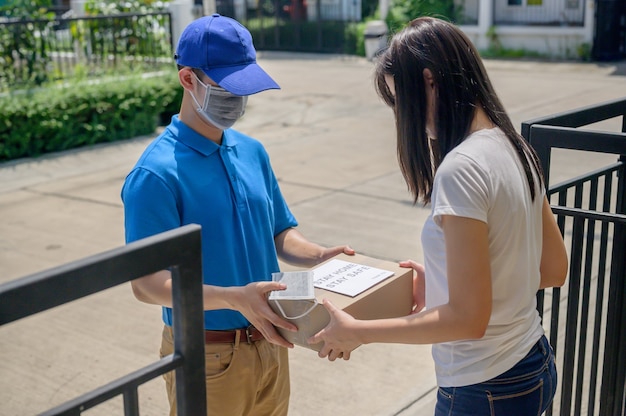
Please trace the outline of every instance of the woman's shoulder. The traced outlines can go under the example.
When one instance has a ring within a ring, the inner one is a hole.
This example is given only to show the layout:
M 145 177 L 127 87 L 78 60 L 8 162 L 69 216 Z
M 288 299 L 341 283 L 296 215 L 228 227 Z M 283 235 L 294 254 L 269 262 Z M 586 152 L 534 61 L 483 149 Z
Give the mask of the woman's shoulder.
M 448 158 L 448 161 L 462 159 L 468 159 L 480 164 L 493 162 L 501 159 L 503 155 L 510 153 L 511 147 L 510 142 L 503 131 L 497 128 L 479 130 L 471 134 L 463 141 L 453 149 L 449 153 L 444 160 Z
M 443 177 L 455 177 L 459 175 L 464 176 L 468 175 L 473 176 L 483 177 L 485 181 L 489 181 L 494 172 L 500 172 L 499 166 L 510 166 L 511 162 L 511 146 L 509 141 L 503 131 L 498 128 L 480 130 L 471 134 L 467 138 L 448 153 L 443 160 L 437 171 L 436 176 Z

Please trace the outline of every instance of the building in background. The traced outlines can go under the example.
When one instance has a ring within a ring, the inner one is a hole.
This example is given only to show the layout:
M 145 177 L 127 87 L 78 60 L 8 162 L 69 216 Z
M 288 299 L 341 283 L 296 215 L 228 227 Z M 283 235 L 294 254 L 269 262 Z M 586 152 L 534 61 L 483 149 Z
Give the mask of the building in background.
M 456 21 L 480 51 L 498 47 L 514 50 L 521 50 L 557 59 L 590 59 L 598 61 L 626 59 L 626 0 L 454 0 L 460 11 Z M 349 22 L 358 22 L 367 17 L 361 14 L 361 0 L 171 0 L 172 7 L 180 14 L 181 7 L 194 7 L 193 16 L 218 12 L 246 23 L 251 18 L 261 15 L 274 15 L 276 19 L 294 22 L 333 21 L 342 24 Z M 85 0 L 53 0 L 55 10 L 68 10 L 72 3 L 84 3 Z M 379 0 L 380 16 L 384 19 L 393 0 Z M 281 49 L 281 41 L 277 41 L 267 49 Z M 265 49 L 265 43 L 260 43 L 260 49 Z
M 527 50 L 555 58 L 570 58 L 585 57 L 597 60 L 612 60 L 626 58 L 626 0 L 456 0 L 455 2 L 461 9 L 461 27 L 479 49 L 484 50 L 494 46 L 494 41 L 502 48 Z

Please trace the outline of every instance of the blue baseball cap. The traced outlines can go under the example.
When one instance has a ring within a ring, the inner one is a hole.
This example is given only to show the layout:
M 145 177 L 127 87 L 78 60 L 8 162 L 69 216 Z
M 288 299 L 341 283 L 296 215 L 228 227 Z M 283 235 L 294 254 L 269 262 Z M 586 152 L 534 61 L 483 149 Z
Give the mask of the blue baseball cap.
M 256 63 L 256 53 L 250 32 L 236 20 L 217 14 L 196 19 L 185 28 L 179 40 L 175 56 L 175 60 L 178 65 L 201 69 L 204 73 L 220 86 L 233 94 L 242 96 L 254 94 L 269 89 L 280 89 L 279 85 Z

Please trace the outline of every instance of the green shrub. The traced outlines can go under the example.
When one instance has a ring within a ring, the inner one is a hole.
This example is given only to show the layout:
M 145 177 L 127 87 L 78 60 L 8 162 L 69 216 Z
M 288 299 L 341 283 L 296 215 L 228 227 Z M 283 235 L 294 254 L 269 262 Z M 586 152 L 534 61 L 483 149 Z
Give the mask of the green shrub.
M 161 75 L 149 77 L 134 76 L 121 79 L 112 78 L 95 83 L 83 83 L 60 87 L 54 87 L 23 93 L 14 93 L 0 97 L 0 108 L 4 108 L 0 115 L 0 161 L 40 155 L 45 153 L 69 149 L 92 144 L 127 139 L 141 135 L 153 133 L 166 114 L 170 115 L 177 112 L 182 96 L 182 90 L 174 73 L 168 72 Z
M 0 24 L 0 91 L 41 86 L 60 79 L 71 79 L 73 75 L 102 76 L 108 69 L 115 71 L 154 68 L 164 62 L 161 58 L 171 59 L 172 54 L 166 14 L 160 14 L 167 10 L 167 3 L 148 0 L 133 0 L 122 2 L 110 0 L 103 1 L 89 0 L 85 2 L 86 19 L 59 20 L 51 10 L 52 0 L 0 0 L 0 16 L 4 19 Z M 62 28 L 67 28 L 70 38 L 59 35 Z M 70 59 L 59 59 L 58 53 L 62 53 Z M 128 16 L 128 13 L 140 13 L 140 16 Z
M 21 24 L 0 24 L 0 91 L 16 84 L 27 85 L 40 85 L 48 80 L 47 67 L 52 59 L 49 53 L 49 38 L 52 32 L 54 13 L 47 11 L 52 4 L 51 0 L 11 0 L 0 3 L 0 16 L 9 21 L 29 21 L 29 23 Z M 21 67 L 21 71 L 16 71 L 16 67 Z
M 462 10 L 459 6 L 455 5 L 454 0 L 391 0 L 390 7 L 387 16 L 385 20 L 391 34 L 393 34 L 404 28 L 409 21 L 421 16 L 431 16 L 440 18 L 454 22 L 456 22 Z
M 591 61 L 591 46 L 589 43 L 583 42 L 577 46 L 576 51 L 577 57 L 581 60 L 587 62 Z
M 364 32 L 366 27 L 367 21 L 363 21 L 346 26 L 346 44 L 345 53 L 360 56 L 365 56 Z M 352 46 L 352 48 L 348 47 Z

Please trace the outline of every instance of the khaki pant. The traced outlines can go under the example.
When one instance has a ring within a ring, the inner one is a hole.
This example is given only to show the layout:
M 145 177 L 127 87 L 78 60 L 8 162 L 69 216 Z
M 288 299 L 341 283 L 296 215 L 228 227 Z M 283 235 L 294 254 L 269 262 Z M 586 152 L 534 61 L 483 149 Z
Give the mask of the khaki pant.
M 286 416 L 288 412 L 290 387 L 287 349 L 262 340 L 249 344 L 243 340 L 233 343 L 222 343 L 206 344 L 205 350 L 206 372 L 207 415 L 230 416 Z M 172 371 L 164 375 L 170 408 L 170 416 L 176 416 L 175 373 Z M 173 335 L 171 327 L 164 326 L 160 353 L 162 357 L 173 353 Z

